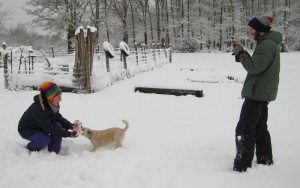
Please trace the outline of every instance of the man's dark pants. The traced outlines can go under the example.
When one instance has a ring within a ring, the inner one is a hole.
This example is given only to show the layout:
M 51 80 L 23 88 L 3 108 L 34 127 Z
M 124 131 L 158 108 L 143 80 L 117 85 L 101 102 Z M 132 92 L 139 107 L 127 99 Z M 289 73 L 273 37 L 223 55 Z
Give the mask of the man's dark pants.
M 237 153 L 234 162 L 234 170 L 241 172 L 247 170 L 247 168 L 252 166 L 252 162 L 254 155 L 255 145 L 256 147 L 257 164 L 264 164 L 268 165 L 273 164 L 272 148 L 271 143 L 271 138 L 269 133 L 267 124 L 268 114 L 268 101 L 259 101 L 246 98 L 244 102 L 242 107 L 239 121 L 236 128 L 236 138 L 235 136 L 236 143 L 236 147 Z

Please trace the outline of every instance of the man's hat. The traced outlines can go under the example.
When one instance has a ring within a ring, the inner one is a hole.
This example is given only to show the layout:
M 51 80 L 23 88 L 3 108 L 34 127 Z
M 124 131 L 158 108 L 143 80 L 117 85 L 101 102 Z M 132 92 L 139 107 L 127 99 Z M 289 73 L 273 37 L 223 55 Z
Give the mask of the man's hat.
M 273 17 L 269 16 L 265 16 L 261 17 L 255 17 L 249 21 L 248 25 L 254 29 L 258 32 L 269 32 L 271 28 L 271 25 L 273 21 Z

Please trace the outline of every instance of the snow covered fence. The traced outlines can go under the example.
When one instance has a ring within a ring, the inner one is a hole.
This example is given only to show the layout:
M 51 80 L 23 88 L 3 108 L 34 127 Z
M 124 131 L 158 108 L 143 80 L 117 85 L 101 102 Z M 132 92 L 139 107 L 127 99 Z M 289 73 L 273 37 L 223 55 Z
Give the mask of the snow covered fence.
M 52 52 L 39 51 L 18 53 L 13 49 L 4 51 L 3 55 L 4 71 L 5 88 L 12 90 L 37 89 L 43 81 L 53 81 L 62 87 L 63 91 L 72 92 L 82 92 L 85 90 L 82 85 L 75 81 L 74 73 L 75 53 L 71 54 L 67 53 L 57 53 L 53 56 Z M 92 92 L 99 91 L 123 79 L 132 77 L 137 74 L 158 68 L 165 64 L 169 63 L 170 58 L 172 54 L 170 49 L 147 49 L 141 48 L 136 51 L 131 51 L 130 55 L 126 57 L 126 69 L 124 66 L 124 58 L 122 58 L 120 49 L 116 49 L 114 58 L 109 59 L 109 71 L 108 71 L 104 50 L 94 54 L 92 71 L 90 75 Z M 86 66 L 81 68 L 86 70 Z

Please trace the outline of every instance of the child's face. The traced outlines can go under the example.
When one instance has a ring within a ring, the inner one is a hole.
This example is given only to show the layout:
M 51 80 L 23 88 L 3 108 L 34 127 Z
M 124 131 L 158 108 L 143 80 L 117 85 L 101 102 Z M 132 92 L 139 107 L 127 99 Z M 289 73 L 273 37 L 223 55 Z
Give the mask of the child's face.
M 51 101 L 52 105 L 57 106 L 59 106 L 59 103 L 62 99 L 62 94 L 58 94 L 60 95 L 55 96 L 52 102 Z

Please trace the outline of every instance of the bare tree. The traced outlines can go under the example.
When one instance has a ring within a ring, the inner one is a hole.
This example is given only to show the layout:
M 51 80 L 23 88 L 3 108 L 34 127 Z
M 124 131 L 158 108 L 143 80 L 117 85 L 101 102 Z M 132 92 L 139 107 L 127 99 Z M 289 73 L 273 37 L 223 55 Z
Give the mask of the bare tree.
M 135 48 L 136 48 L 136 32 L 135 25 L 134 16 L 134 12 L 132 0 L 129 0 L 131 12 L 132 23 L 133 33 L 133 41 Z M 137 50 L 137 49 L 134 50 L 138 51 Z
M 105 24 L 106 28 L 107 40 L 110 41 L 109 31 L 108 26 L 108 16 L 107 11 L 108 7 L 107 9 L 108 5 L 107 0 L 104 0 L 105 6 Z
M 32 7 L 32 9 L 29 8 L 25 9 L 28 15 L 34 16 L 33 23 L 43 27 L 46 30 L 52 30 L 58 32 L 67 32 L 68 50 L 73 50 L 74 46 L 75 31 L 81 22 L 87 6 L 88 6 L 87 0 L 63 0 L 59 1 L 55 0 L 30 0 L 25 4 Z
M 129 5 L 128 0 L 112 0 L 112 4 L 113 10 L 121 21 L 122 25 L 123 33 L 123 41 L 127 43 L 128 43 L 128 36 L 127 19 L 129 9 Z
M 16 27 L 12 26 L 10 27 L 8 32 L 10 40 L 17 44 L 29 45 L 29 34 L 27 29 L 26 24 L 22 24 L 18 23 Z
M 159 44 L 161 37 L 161 27 L 160 23 L 161 19 L 160 14 L 160 1 L 162 0 L 155 0 L 156 17 L 157 21 L 156 27 L 157 31 L 157 40 Z
M 136 2 L 138 9 L 140 12 L 142 16 L 143 28 L 144 32 L 143 30 L 144 36 L 144 42 L 146 46 L 148 45 L 148 41 L 147 28 L 147 19 L 148 5 L 149 7 L 148 2 L 148 0 L 137 0 Z
M 2 3 L 0 3 L 0 30 L 4 28 L 3 27 L 2 25 L 3 25 L 9 20 L 11 15 L 12 15 L 12 11 L 8 9 L 6 9 L 2 10 Z
M 99 37 L 100 17 L 100 0 L 90 0 L 89 5 L 90 5 L 91 15 L 92 13 L 91 17 L 91 21 L 92 21 L 94 26 L 97 30 L 96 36 L 96 40 L 97 42 Z
M 175 46 L 185 45 L 188 49 L 191 45 L 198 46 L 197 49 L 203 50 L 202 44 L 206 44 L 208 49 L 223 50 L 230 46 L 230 41 L 232 37 L 241 41 L 244 46 L 250 48 L 254 45 L 247 33 L 247 24 L 253 16 L 272 15 L 275 17 L 272 29 L 282 32 L 285 40 L 286 45 L 294 48 L 299 41 L 300 19 L 300 0 L 190 0 L 58 0 L 28 0 L 27 4 L 33 8 L 26 11 L 35 17 L 33 21 L 46 29 L 61 35 L 67 33 L 68 45 L 68 49 L 72 48 L 72 43 L 74 36 L 74 32 L 79 24 L 92 24 L 99 29 L 99 34 L 106 35 L 108 41 L 112 32 L 115 37 L 110 39 L 113 41 L 118 40 L 122 37 L 127 44 L 130 36 L 134 41 L 138 38 L 142 40 L 149 45 L 149 41 L 169 44 L 173 42 Z M 3 11 L 0 11 L 0 21 L 2 30 L 3 20 L 7 20 L 7 16 L 3 19 Z M 133 32 L 128 33 L 128 27 L 132 28 Z M 87 6 L 92 11 L 85 11 Z M 103 31 L 106 27 L 106 33 Z M 131 15 L 131 19 L 127 18 Z

